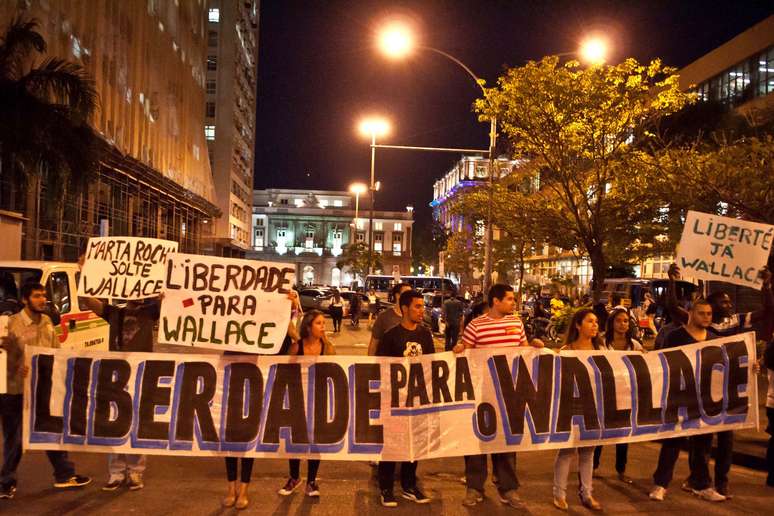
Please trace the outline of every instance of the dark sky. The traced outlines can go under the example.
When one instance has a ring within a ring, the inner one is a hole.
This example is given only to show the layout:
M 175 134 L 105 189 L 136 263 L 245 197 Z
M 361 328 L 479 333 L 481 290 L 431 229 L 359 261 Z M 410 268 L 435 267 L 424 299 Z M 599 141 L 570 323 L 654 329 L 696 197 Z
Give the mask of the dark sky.
M 505 65 L 516 66 L 545 55 L 576 50 L 584 35 L 598 30 L 610 38 L 613 50 L 609 62 L 632 56 L 643 62 L 659 56 L 669 65 L 682 67 L 772 14 L 771 2 L 737 1 L 632 0 L 606 1 L 427 0 L 411 2 L 370 1 L 263 0 L 261 5 L 255 186 L 259 188 L 276 187 L 345 190 L 352 181 L 367 182 L 370 164 L 369 143 L 357 134 L 356 125 L 362 114 L 382 113 L 392 121 L 392 132 L 382 143 L 430 146 L 487 148 L 487 126 L 477 122 L 470 108 L 479 91 L 472 81 L 450 61 L 429 52 L 420 52 L 404 62 L 388 61 L 374 50 L 374 35 L 381 19 L 397 15 L 411 20 L 417 25 L 422 44 L 444 50 L 456 56 L 492 85 Z M 413 203 L 420 226 L 427 227 L 433 182 L 444 174 L 459 155 L 380 150 L 376 156 L 376 176 L 383 186 L 377 198 L 377 208 L 401 210 Z

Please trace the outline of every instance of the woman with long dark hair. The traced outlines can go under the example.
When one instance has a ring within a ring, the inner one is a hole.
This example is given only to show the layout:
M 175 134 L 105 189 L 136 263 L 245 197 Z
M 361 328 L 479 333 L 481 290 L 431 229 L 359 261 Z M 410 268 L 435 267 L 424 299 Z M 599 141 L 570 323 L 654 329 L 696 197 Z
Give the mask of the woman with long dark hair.
M 335 355 L 335 350 L 332 343 L 328 340 L 325 334 L 325 321 L 324 314 L 318 310 L 312 310 L 304 315 L 300 325 L 300 339 L 290 345 L 289 355 L 306 356 Z M 300 459 L 289 459 L 289 477 L 284 486 L 277 492 L 281 495 L 287 496 L 293 493 L 300 484 Z M 320 493 L 316 478 L 320 463 L 320 459 L 309 459 L 307 462 L 308 472 L 305 492 L 308 497 L 319 497 Z
M 566 501 L 567 479 L 573 457 L 577 451 L 580 485 L 579 495 L 582 504 L 592 510 L 601 510 L 601 504 L 592 497 L 593 456 L 594 447 L 592 446 L 573 448 L 560 449 L 555 459 L 554 472 L 553 501 L 555 507 L 565 511 L 569 508 Z M 599 328 L 597 318 L 592 309 L 581 309 L 575 313 L 569 325 L 564 345 L 559 351 L 586 351 L 603 349 L 604 345 L 599 336 Z
M 333 293 L 333 298 L 331 301 L 329 309 L 333 324 L 334 332 L 337 333 L 341 331 L 341 326 L 343 315 L 344 304 L 339 291 L 335 290 Z

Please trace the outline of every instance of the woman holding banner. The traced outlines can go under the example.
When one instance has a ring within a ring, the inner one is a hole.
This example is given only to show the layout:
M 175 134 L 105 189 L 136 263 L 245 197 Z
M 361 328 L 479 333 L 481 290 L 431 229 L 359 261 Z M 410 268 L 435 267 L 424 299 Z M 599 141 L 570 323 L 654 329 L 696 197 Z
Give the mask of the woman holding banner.
M 604 335 L 605 344 L 608 349 L 618 351 L 630 351 L 645 352 L 641 342 L 634 337 L 634 327 L 630 323 L 630 316 L 627 310 L 622 308 L 612 310 L 608 317 Z M 618 479 L 623 482 L 629 484 L 633 483 L 632 479 L 625 475 L 625 471 L 628 455 L 628 443 L 620 443 L 616 445 L 616 460 L 615 467 L 618 474 Z M 594 451 L 593 470 L 595 471 L 599 468 L 602 446 L 597 446 Z
M 582 504 L 589 509 L 598 511 L 602 510 L 601 504 L 592 497 L 593 458 L 594 446 L 585 447 L 560 449 L 555 460 L 554 471 L 553 502 L 554 506 L 562 510 L 568 510 L 568 505 L 566 500 L 567 480 L 573 456 L 577 450 L 580 485 L 579 495 Z M 599 336 L 599 328 L 597 318 L 591 309 L 581 309 L 575 313 L 569 326 L 565 340 L 565 344 L 560 350 L 584 351 L 604 349 L 604 345 Z
M 312 310 L 304 315 L 300 327 L 300 339 L 291 344 L 288 354 L 300 356 L 313 356 L 336 355 L 333 345 L 327 338 L 325 334 L 325 321 L 324 314 L 318 310 Z M 281 496 L 287 496 L 293 493 L 300 484 L 300 459 L 289 459 L 289 477 L 285 484 L 278 492 Z M 320 459 L 309 459 L 307 462 L 308 470 L 305 494 L 310 497 L 319 497 L 320 493 L 316 478 L 320 463 Z

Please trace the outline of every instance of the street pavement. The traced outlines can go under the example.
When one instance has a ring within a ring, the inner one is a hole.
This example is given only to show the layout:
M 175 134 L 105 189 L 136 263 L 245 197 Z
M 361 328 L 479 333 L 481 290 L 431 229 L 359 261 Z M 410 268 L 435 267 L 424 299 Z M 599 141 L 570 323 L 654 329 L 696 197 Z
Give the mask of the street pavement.
M 318 476 L 322 497 L 316 500 L 305 497 L 301 489 L 288 498 L 276 494 L 287 478 L 287 462 L 283 460 L 256 460 L 249 492 L 251 503 L 247 510 L 221 509 L 220 500 L 227 490 L 223 458 L 186 458 L 149 456 L 144 490 L 129 492 L 125 487 L 111 493 L 101 492 L 100 487 L 107 479 L 106 454 L 71 453 L 79 474 L 93 476 L 94 482 L 82 489 L 63 491 L 52 488 L 51 468 L 43 452 L 26 452 L 18 471 L 19 489 L 14 500 L 0 500 L 0 514 L 32 514 L 45 516 L 106 514 L 203 515 L 259 514 L 302 515 L 438 515 L 563 514 L 552 506 L 551 489 L 555 451 L 519 453 L 517 467 L 521 486 L 519 492 L 524 504 L 522 511 L 500 505 L 491 481 L 487 483 L 487 499 L 471 510 L 460 505 L 466 490 L 460 479 L 463 474 L 463 459 L 459 457 L 421 461 L 418 472 L 421 484 L 433 502 L 421 506 L 400 498 L 397 510 L 379 507 L 375 470 L 365 462 L 323 461 Z M 681 481 L 688 476 L 687 454 L 682 453 L 676 469 L 673 483 L 664 502 L 653 502 L 647 498 L 659 448 L 657 443 L 630 444 L 627 472 L 635 481 L 632 485 L 623 484 L 615 478 L 613 445 L 603 452 L 599 478 L 594 479 L 594 494 L 608 514 L 699 514 L 707 515 L 746 514 L 774 514 L 774 488 L 765 487 L 765 473 L 733 465 L 730 486 L 735 498 L 722 503 L 704 502 L 680 489 Z M 365 354 L 369 333 L 363 320 L 359 329 L 352 329 L 346 324 L 342 333 L 331 335 L 339 354 Z M 577 477 L 573 472 L 569 477 L 568 500 L 571 514 L 587 514 L 577 499 Z M 180 348 L 158 346 L 166 352 Z M 306 475 L 306 465 L 302 463 L 301 474 Z M 440 338 L 435 345 L 442 349 Z

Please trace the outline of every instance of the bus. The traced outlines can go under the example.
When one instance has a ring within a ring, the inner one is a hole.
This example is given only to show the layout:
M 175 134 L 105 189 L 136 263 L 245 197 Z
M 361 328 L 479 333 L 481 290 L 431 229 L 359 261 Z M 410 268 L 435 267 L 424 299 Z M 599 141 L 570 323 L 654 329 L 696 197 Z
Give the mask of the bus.
M 450 279 L 437 276 L 401 276 L 400 281 L 411 285 L 413 289 L 426 293 L 432 293 L 437 292 L 448 296 L 457 295 L 457 285 Z M 394 276 L 384 275 L 368 275 L 365 281 L 365 291 L 368 292 L 371 288 L 377 293 L 377 297 L 392 302 L 392 300 L 387 299 L 392 286 L 396 283 Z

